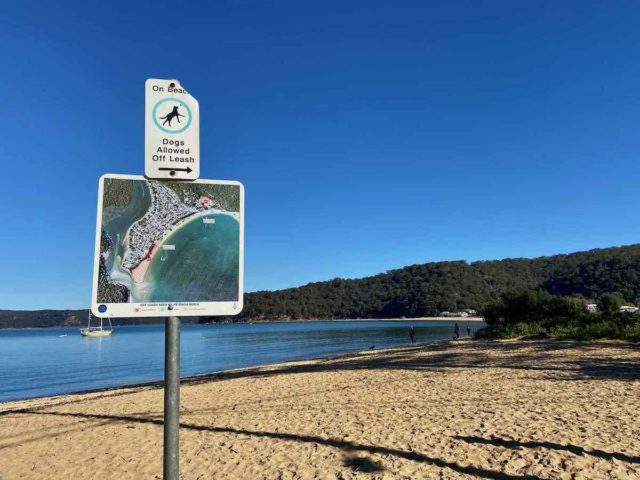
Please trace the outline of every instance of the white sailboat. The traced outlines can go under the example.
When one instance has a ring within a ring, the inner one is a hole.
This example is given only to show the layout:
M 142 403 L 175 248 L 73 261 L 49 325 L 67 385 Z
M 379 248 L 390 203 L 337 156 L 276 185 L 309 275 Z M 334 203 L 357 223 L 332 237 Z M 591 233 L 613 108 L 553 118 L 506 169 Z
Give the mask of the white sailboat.
M 109 318 L 107 318 L 109 325 L 109 329 L 103 329 L 103 320 L 104 319 L 100 318 L 100 326 L 91 327 L 91 319 L 92 315 L 89 312 L 88 323 L 88 328 L 80 329 L 80 333 L 82 336 L 93 337 L 101 337 L 108 336 L 112 333 L 113 329 L 111 322 Z

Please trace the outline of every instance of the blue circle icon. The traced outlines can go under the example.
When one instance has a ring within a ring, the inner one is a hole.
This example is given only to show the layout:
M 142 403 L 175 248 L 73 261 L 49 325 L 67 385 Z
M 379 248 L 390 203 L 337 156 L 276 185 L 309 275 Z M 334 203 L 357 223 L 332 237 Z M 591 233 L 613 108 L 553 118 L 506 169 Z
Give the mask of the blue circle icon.
M 155 105 L 152 111 L 152 115 L 154 123 L 159 129 L 166 133 L 175 134 L 183 132 L 188 129 L 192 121 L 192 114 L 188 105 L 182 100 L 175 98 L 166 98 L 158 101 Z M 185 107 L 187 114 L 186 124 L 179 129 L 172 130 L 164 127 L 165 123 L 171 126 L 171 122 L 175 120 L 179 122 L 179 117 L 182 116 L 179 112 L 179 107 Z M 173 110 L 168 112 L 164 117 L 158 117 L 159 113 L 158 112 L 159 107 L 167 102 L 171 102 L 178 103 L 178 106 L 173 105 Z M 159 118 L 165 122 L 161 125 L 158 120 Z
M 103 313 L 107 311 L 107 306 L 102 304 L 98 306 L 98 311 L 101 313 Z

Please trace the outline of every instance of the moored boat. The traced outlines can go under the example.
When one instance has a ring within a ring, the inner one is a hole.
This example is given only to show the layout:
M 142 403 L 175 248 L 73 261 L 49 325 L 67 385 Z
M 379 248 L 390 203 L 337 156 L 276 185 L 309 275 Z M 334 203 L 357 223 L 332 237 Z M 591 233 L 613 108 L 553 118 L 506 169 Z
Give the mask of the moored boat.
M 103 324 L 103 320 L 104 319 L 100 318 L 100 325 L 92 327 L 91 324 L 91 313 L 89 313 L 88 322 L 88 327 L 80 330 L 80 335 L 88 337 L 103 337 L 111 335 L 113 328 L 110 319 L 107 319 L 109 325 L 109 329 L 104 329 Z

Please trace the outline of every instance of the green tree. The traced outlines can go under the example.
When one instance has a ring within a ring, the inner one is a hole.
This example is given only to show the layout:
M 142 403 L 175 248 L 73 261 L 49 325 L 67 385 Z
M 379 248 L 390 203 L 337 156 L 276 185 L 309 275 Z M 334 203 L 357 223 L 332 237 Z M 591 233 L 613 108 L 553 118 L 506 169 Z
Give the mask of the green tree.
M 602 294 L 598 302 L 598 308 L 603 312 L 615 312 L 619 310 L 619 308 L 625 304 L 625 299 L 618 293 L 614 293 L 609 292 Z

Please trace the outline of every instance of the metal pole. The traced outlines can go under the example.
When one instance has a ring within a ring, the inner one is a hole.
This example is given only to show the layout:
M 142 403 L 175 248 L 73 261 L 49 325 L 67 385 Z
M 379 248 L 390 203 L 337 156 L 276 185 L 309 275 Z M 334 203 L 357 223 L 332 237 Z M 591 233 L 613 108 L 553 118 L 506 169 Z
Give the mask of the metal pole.
M 179 480 L 179 421 L 180 397 L 180 318 L 171 315 L 165 319 L 165 354 L 164 415 L 163 474 L 164 480 Z

